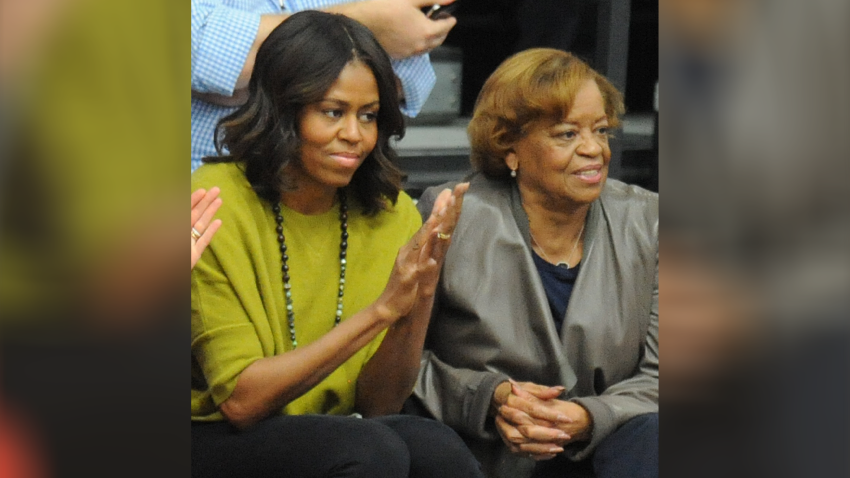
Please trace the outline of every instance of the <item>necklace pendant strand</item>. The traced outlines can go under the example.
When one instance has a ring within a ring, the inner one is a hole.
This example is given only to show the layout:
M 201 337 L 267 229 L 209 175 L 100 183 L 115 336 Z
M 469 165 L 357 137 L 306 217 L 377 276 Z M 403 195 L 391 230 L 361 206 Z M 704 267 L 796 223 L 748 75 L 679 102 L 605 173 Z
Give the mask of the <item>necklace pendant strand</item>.
M 529 234 L 534 244 L 536 244 L 543 256 L 546 261 L 559 267 L 562 264 L 566 265 L 567 269 L 573 268 L 568 261 L 573 255 L 582 236 L 585 224 L 583 224 L 571 250 L 570 254 L 567 257 L 567 261 L 555 263 L 549 258 L 542 246 L 536 239 L 533 235 L 529 228 Z
M 283 218 L 279 201 L 271 207 L 275 215 L 277 238 L 280 246 L 281 258 L 281 269 L 284 287 L 284 292 L 288 327 L 292 348 L 296 349 L 298 345 L 294 319 L 294 311 L 289 272 L 287 248 L 283 231 Z M 340 205 L 339 210 L 339 215 L 341 234 L 339 258 L 340 258 L 340 273 L 336 312 L 333 323 L 334 328 L 339 325 L 343 312 L 343 303 L 347 258 L 348 236 L 347 227 L 348 211 L 345 192 L 340 189 L 339 194 Z

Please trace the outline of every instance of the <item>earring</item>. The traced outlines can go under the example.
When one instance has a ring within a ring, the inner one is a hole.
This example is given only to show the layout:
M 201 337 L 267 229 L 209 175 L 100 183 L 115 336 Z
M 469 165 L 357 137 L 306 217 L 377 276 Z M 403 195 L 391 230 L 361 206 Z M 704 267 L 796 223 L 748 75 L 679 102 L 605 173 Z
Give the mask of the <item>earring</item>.
M 517 174 L 516 170 L 511 170 L 510 175 L 512 178 L 516 178 Z

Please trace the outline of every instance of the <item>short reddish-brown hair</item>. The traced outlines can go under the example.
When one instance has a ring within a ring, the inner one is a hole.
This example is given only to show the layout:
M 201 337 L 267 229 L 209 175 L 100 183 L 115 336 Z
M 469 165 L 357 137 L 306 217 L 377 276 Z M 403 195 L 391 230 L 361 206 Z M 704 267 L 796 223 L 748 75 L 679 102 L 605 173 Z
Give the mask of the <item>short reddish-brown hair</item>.
M 542 120 L 554 122 L 561 121 L 567 114 L 580 87 L 588 80 L 595 81 L 602 95 L 610 129 L 619 127 L 620 117 L 624 112 L 623 96 L 607 79 L 581 60 L 569 53 L 561 50 L 546 48 L 534 48 L 517 53 L 504 61 L 487 80 L 478 96 L 468 131 L 471 147 L 471 161 L 474 169 L 492 177 L 505 177 L 510 173 L 504 159 L 517 141 L 527 134 L 531 125 Z

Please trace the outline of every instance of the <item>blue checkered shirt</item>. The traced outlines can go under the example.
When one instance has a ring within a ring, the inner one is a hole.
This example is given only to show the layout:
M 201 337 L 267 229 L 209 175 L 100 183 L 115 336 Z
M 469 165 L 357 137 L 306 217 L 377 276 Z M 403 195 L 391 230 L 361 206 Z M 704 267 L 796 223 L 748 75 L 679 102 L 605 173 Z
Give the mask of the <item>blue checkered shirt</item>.
M 191 0 L 192 91 L 231 96 L 236 82 L 258 30 L 261 15 L 321 8 L 354 0 L 283 0 L 283 7 L 275 0 Z M 403 86 L 406 101 L 401 110 L 407 116 L 416 116 L 433 88 L 436 77 L 429 58 L 426 54 L 401 60 L 392 60 L 393 67 Z M 201 165 L 201 157 L 216 155 L 213 136 L 217 121 L 237 108 L 214 105 L 192 97 L 191 104 L 191 160 L 192 172 Z

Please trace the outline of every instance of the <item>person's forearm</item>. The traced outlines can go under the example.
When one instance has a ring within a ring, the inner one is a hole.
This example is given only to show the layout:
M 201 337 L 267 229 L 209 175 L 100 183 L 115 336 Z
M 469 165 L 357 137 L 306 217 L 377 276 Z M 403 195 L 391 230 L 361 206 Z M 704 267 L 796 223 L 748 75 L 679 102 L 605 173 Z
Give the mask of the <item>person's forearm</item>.
M 424 343 L 434 304 L 436 288 L 445 255 L 450 242 L 446 240 L 454 230 L 462 207 L 463 196 L 468 188 L 468 183 L 462 183 L 453 190 L 444 189 L 434 202 L 431 215 L 414 236 L 399 252 L 400 275 L 409 286 L 413 284 L 412 306 L 399 313 L 403 317 L 389 329 L 380 346 L 361 372 L 358 380 L 355 407 L 365 416 L 376 416 L 400 412 L 404 402 L 412 393 L 419 371 Z M 413 260 L 417 263 L 415 276 L 411 276 L 409 266 L 400 265 Z
M 242 69 L 237 79 L 234 89 L 234 91 L 247 88 L 249 82 L 253 71 L 257 52 L 262 44 L 275 28 L 281 24 L 284 20 L 290 16 L 290 13 L 262 15 L 257 33 Z M 363 2 L 354 2 L 352 3 L 336 5 L 328 7 L 322 10 L 334 13 L 339 13 L 363 22 L 363 19 L 372 18 L 368 15 L 369 10 L 362 5 Z M 217 105 L 222 103 L 215 102 Z
M 240 373 L 233 393 L 220 407 L 223 414 L 236 428 L 246 428 L 285 406 L 317 385 L 358 351 L 365 346 L 393 321 L 389 318 L 382 317 L 377 307 L 370 306 L 349 318 L 313 343 L 282 354 L 257 360 Z
M 357 0 L 359 1 L 348 2 L 331 5 L 321 8 L 321 10 L 330 13 L 340 14 L 357 21 L 368 28 L 374 33 L 373 29 L 376 18 L 382 12 L 376 11 L 375 7 L 370 0 Z
M 247 87 L 251 77 L 255 62 L 257 52 L 262 44 L 272 31 L 284 21 L 290 14 L 273 14 L 271 15 L 264 15 L 260 17 L 260 24 L 254 41 L 234 87 L 234 90 L 239 90 Z
M 232 96 L 226 96 L 213 93 L 203 93 L 192 91 L 192 97 L 203 101 L 209 103 L 221 106 L 230 107 L 237 107 L 243 105 L 249 97 L 247 88 L 242 88 L 244 89 L 235 90 Z
M 242 69 L 238 77 L 234 90 L 244 89 L 248 86 L 253 70 L 257 53 L 261 45 L 274 29 L 290 16 L 290 13 L 262 15 L 257 33 Z M 363 1 L 354 2 L 330 6 L 323 9 L 322 10 L 332 13 L 337 13 L 342 14 L 359 21 L 362 23 L 369 21 L 374 15 L 370 14 L 370 6 L 363 5 Z
M 433 296 L 419 298 L 410 314 L 389 328 L 379 348 L 360 373 L 357 386 L 356 409 L 365 416 L 377 416 L 398 413 L 412 392 L 419 370 L 422 352 L 433 305 Z

